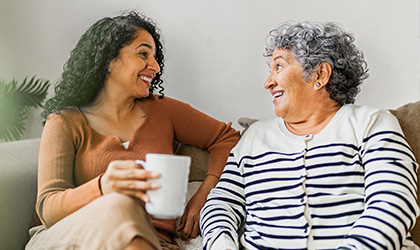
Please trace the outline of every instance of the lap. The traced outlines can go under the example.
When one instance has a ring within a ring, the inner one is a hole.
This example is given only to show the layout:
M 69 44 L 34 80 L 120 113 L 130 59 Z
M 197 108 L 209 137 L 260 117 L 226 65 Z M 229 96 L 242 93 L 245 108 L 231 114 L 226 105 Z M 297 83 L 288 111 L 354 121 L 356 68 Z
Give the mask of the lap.
M 161 238 L 159 238 L 159 242 L 162 249 L 163 250 L 181 250 L 179 246 L 176 245 L 176 243 L 170 243 L 165 240 Z
M 114 193 L 101 197 L 58 222 L 48 229 L 41 227 L 30 229 L 31 239 L 25 249 L 123 249 L 137 236 L 147 240 L 158 249 L 160 249 L 160 244 L 150 217 L 145 210 L 143 204 L 137 200 L 122 194 Z

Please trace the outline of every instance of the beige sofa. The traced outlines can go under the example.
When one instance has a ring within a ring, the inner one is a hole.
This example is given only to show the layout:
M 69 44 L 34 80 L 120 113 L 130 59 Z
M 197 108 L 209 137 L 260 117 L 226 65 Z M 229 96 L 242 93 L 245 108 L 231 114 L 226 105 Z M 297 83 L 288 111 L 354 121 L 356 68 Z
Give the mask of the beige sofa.
M 33 223 L 33 214 L 36 196 L 37 182 L 37 156 L 39 143 L 39 139 L 34 139 L 3 143 L 0 143 L 0 249 L 11 250 L 23 249 L 28 239 L 28 231 Z M 412 148 L 417 159 L 420 159 L 420 101 L 415 103 L 411 103 L 391 111 L 398 119 L 405 134 L 408 142 Z M 192 164 L 190 175 L 189 195 L 191 196 L 204 178 L 207 168 L 208 156 L 208 152 L 191 146 L 179 144 L 174 144 L 175 154 L 186 155 L 192 156 Z M 201 237 L 186 241 L 179 239 L 176 240 L 183 249 L 201 249 Z M 420 245 L 420 221 L 418 218 L 416 226 L 412 231 L 413 238 L 418 245 Z M 245 118 L 240 124 L 246 127 L 249 123 Z

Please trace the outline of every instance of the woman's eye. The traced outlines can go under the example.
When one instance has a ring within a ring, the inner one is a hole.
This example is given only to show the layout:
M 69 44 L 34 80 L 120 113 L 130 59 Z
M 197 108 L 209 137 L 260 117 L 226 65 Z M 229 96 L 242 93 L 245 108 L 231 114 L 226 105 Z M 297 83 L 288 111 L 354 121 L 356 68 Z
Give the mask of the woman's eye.
M 276 66 L 276 70 L 278 70 L 282 69 L 282 65 L 278 64 Z
M 139 52 L 139 55 L 145 58 L 149 57 L 148 56 L 148 52 Z

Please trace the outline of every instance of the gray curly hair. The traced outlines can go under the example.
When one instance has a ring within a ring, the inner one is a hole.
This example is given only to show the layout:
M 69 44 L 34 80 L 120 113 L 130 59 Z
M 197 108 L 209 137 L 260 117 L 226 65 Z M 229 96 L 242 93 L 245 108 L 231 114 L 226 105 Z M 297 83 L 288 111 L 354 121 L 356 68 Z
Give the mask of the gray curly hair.
M 321 63 L 326 62 L 330 64 L 332 68 L 332 72 L 326 88 L 330 94 L 330 98 L 336 101 L 341 105 L 354 103 L 356 95 L 360 92 L 360 85 L 368 76 L 367 62 L 364 59 L 362 51 L 357 48 L 354 43 L 354 38 L 351 34 L 344 31 L 341 27 L 334 23 L 302 22 L 293 24 L 288 22 L 280 24 L 278 28 L 271 30 L 266 40 L 266 53 L 263 55 L 270 58 L 276 48 L 287 50 L 301 63 L 304 78 L 307 82 Z

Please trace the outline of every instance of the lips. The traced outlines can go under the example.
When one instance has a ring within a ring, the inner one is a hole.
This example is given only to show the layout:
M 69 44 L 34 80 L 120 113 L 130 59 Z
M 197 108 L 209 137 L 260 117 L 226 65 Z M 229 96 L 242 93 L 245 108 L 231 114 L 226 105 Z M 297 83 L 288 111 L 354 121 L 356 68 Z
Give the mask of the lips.
M 151 86 L 151 82 L 153 79 L 153 77 L 145 75 L 140 75 L 138 78 L 143 81 L 150 86 Z
M 284 90 L 279 90 L 281 91 L 274 91 L 271 93 L 274 98 L 276 99 L 283 96 L 284 94 Z

